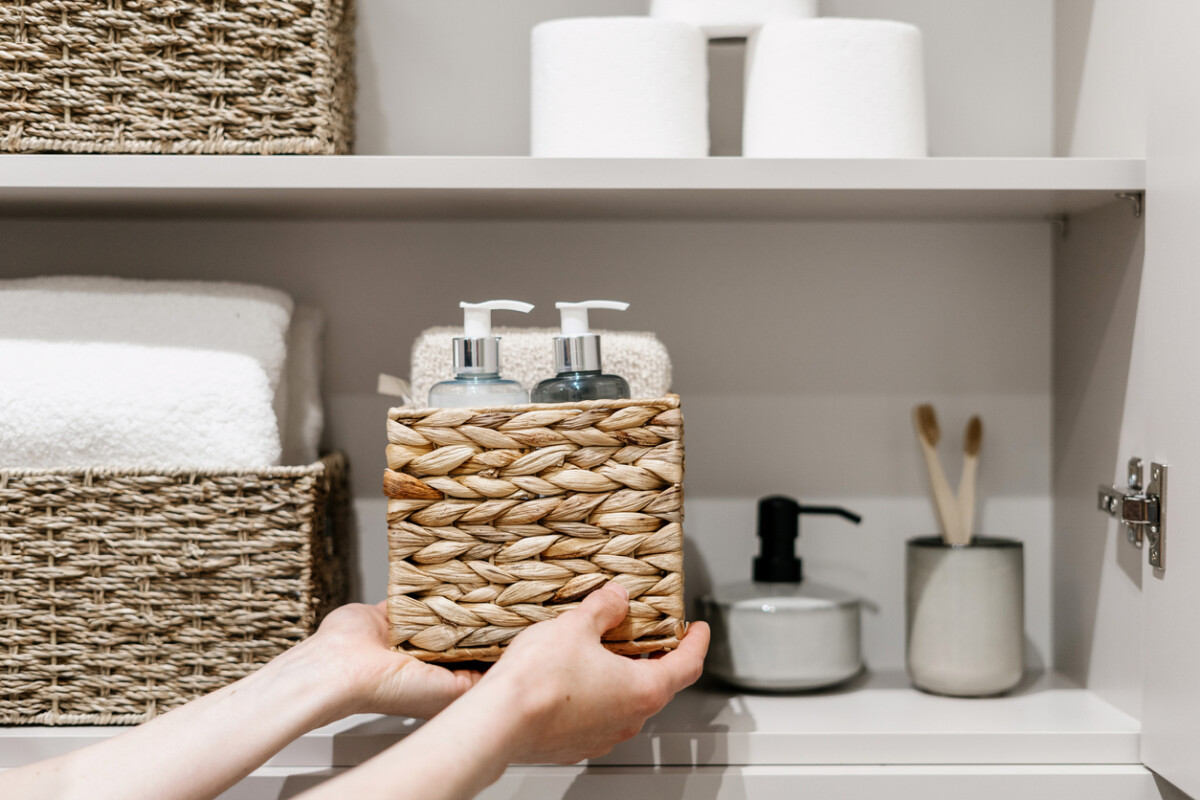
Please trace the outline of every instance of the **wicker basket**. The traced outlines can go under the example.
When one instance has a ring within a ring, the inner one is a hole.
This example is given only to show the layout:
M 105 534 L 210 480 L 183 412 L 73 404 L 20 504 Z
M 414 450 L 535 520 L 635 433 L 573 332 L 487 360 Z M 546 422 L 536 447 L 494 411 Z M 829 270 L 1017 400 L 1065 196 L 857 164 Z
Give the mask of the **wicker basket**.
M 336 454 L 310 466 L 268 468 L 255 472 L 154 474 L 119 470 L 62 471 L 0 470 L 0 724 L 136 724 L 244 676 L 314 631 L 320 619 L 345 593 L 342 551 L 333 538 L 346 509 L 345 461 Z
M 296 154 L 349 153 L 352 139 L 354 14 L 352 0 L 0 0 L 0 152 Z
M 483 409 L 393 409 L 389 415 L 385 492 L 389 497 L 389 620 L 392 645 L 423 660 L 448 662 L 499 659 L 505 645 L 525 628 L 574 607 L 589 593 L 613 578 L 630 590 L 630 616 L 603 638 L 610 651 L 633 654 L 674 648 L 684 627 L 682 543 L 683 420 L 676 395 L 657 399 L 526 405 Z

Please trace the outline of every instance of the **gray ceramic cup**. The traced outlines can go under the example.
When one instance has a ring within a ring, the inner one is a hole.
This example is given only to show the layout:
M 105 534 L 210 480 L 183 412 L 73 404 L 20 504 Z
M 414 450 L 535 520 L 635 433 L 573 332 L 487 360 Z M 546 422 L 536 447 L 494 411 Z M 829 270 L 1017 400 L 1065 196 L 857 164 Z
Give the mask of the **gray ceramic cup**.
M 1024 631 L 1023 544 L 1015 540 L 976 536 L 970 546 L 948 546 L 938 537 L 919 537 L 907 541 L 906 572 L 906 609 L 907 613 L 906 660 L 909 677 L 917 688 L 934 693 L 958 696 L 982 696 L 1000 694 L 1019 684 L 1024 671 Z

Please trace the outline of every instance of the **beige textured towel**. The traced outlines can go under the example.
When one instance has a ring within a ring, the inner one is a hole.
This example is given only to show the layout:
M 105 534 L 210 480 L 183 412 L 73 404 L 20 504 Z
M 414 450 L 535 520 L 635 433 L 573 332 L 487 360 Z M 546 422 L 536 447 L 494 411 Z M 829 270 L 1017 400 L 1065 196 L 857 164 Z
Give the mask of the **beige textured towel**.
M 603 372 L 621 376 L 629 382 L 632 398 L 657 398 L 669 393 L 671 379 L 671 362 L 666 348 L 653 333 L 595 330 L 601 337 L 601 356 Z M 500 353 L 502 377 L 519 382 L 530 390 L 541 380 L 554 376 L 552 338 L 560 333 L 558 328 L 493 327 L 493 335 L 501 337 Z M 414 341 L 410 382 L 414 404 L 424 405 L 433 384 L 454 377 L 452 359 L 452 338 L 462 335 L 462 327 L 434 327 L 426 330 Z

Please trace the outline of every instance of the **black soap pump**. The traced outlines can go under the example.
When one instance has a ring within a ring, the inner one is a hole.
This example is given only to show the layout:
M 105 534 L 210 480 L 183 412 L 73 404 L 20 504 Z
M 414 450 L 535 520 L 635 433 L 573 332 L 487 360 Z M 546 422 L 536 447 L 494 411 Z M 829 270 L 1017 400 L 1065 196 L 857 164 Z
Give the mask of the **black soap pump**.
M 753 560 L 753 580 L 722 586 L 701 599 L 701 613 L 712 625 L 713 639 L 706 667 L 715 676 L 738 687 L 771 691 L 809 690 L 838 684 L 856 675 L 862 669 L 861 646 L 861 600 L 842 590 L 803 579 L 802 563 L 795 553 L 795 542 L 799 534 L 799 517 L 803 514 L 838 515 L 858 524 L 862 517 L 838 506 L 804 506 L 788 496 L 771 496 L 761 499 L 758 506 L 758 534 L 761 552 Z

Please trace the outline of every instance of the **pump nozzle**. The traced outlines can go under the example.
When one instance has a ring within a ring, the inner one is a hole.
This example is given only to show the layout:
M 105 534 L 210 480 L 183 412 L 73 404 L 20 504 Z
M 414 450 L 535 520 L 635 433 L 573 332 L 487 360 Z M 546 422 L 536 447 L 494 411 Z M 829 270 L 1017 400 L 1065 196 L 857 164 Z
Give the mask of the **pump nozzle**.
M 559 374 L 581 371 L 597 371 L 601 368 L 599 336 L 590 332 L 588 321 L 588 309 L 627 310 L 629 303 L 617 301 L 593 300 L 580 302 L 558 302 L 555 307 L 560 310 L 562 328 L 560 336 L 555 337 L 555 367 Z
M 624 311 L 628 309 L 629 304 L 624 302 L 616 301 L 593 300 L 578 302 L 556 302 L 556 307 L 561 313 L 562 337 L 569 337 L 589 334 L 588 309 L 603 309 Z
M 460 308 L 464 309 L 464 339 L 478 339 L 491 337 L 491 310 L 507 310 L 528 313 L 535 307 L 531 304 L 510 300 L 495 300 L 475 303 L 460 302 Z
M 525 302 L 506 300 L 494 300 L 474 304 L 460 301 L 460 306 L 464 311 L 464 336 L 453 339 L 453 361 L 456 375 L 482 375 L 499 374 L 499 339 L 491 335 L 491 311 L 496 310 L 509 310 L 527 313 L 535 307 Z
M 754 580 L 760 582 L 784 582 L 795 583 L 802 580 L 802 560 L 794 555 L 794 542 L 799 534 L 799 516 L 803 514 L 824 514 L 841 516 L 857 524 L 862 521 L 860 516 L 841 507 L 821 506 L 803 506 L 790 497 L 770 496 L 760 499 L 758 510 L 758 535 L 761 540 L 761 554 L 754 559 Z

